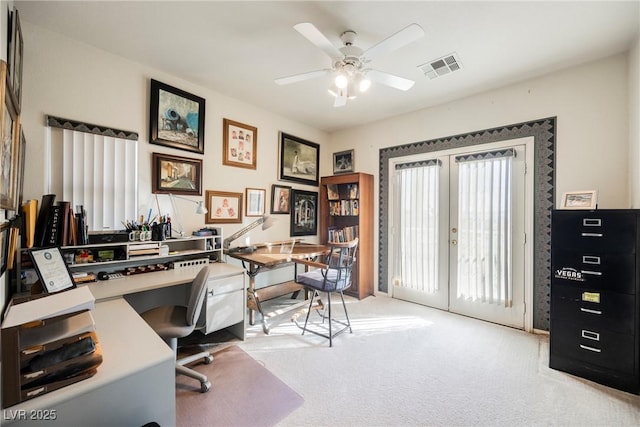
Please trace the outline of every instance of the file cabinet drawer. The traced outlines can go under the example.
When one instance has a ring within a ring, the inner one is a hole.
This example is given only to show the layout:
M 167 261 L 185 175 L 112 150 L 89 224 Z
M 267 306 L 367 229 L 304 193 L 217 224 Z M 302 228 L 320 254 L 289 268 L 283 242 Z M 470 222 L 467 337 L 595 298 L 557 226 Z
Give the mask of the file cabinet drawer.
M 634 374 L 634 335 L 619 334 L 594 328 L 587 328 L 553 319 L 551 323 L 551 334 L 550 351 L 561 357 L 565 357 L 607 369 L 631 375 Z
M 574 287 L 563 285 L 553 285 L 551 292 L 551 318 L 581 325 L 603 329 L 619 333 L 633 335 L 635 328 L 635 314 L 636 300 L 634 295 L 610 292 L 595 292 L 589 289 L 578 289 Z
M 552 251 L 552 283 L 570 285 L 577 287 L 620 292 L 631 294 L 635 293 L 636 255 L 631 252 L 624 254 L 617 254 L 594 252 L 574 251 L 559 249 Z
M 583 212 L 555 211 L 552 217 L 552 249 L 576 249 L 582 251 L 593 251 L 613 253 L 635 252 L 636 240 L 636 215 L 632 213 L 618 213 L 595 211 Z

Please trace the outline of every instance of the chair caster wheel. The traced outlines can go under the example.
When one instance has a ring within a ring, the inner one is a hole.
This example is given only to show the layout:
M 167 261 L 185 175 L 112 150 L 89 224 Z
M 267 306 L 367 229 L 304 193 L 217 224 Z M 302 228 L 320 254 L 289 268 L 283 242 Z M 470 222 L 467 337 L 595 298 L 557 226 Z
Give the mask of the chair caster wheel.
M 214 360 L 214 359 L 213 355 L 209 355 L 204 358 L 204 363 L 207 364 L 211 364 Z
M 205 393 L 209 391 L 211 388 L 211 383 L 212 382 L 208 381 L 204 383 L 201 383 L 201 393 Z

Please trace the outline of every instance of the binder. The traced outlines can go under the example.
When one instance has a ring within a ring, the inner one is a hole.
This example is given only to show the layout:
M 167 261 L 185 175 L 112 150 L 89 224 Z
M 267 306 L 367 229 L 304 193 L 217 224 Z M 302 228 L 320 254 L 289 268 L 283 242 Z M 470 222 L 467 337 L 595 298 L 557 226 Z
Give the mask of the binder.
M 43 247 L 47 233 L 47 229 L 48 225 L 50 210 L 53 205 L 55 201 L 56 195 L 54 194 L 48 194 L 42 196 L 42 201 L 39 212 L 37 217 L 35 231 L 35 240 L 34 245 L 37 247 Z
M 28 249 L 33 248 L 35 241 L 35 236 L 37 213 L 37 207 L 38 203 L 36 199 L 31 199 L 23 204 L 22 208 L 24 215 L 24 247 Z

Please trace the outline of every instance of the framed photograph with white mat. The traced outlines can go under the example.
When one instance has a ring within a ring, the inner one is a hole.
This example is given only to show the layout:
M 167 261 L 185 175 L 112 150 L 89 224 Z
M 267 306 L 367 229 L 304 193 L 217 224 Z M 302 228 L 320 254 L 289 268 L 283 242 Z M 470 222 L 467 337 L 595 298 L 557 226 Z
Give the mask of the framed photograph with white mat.
M 565 192 L 563 195 L 561 207 L 563 209 L 583 209 L 585 210 L 596 209 L 597 205 L 597 190 L 587 190 L 585 191 L 577 191 Z

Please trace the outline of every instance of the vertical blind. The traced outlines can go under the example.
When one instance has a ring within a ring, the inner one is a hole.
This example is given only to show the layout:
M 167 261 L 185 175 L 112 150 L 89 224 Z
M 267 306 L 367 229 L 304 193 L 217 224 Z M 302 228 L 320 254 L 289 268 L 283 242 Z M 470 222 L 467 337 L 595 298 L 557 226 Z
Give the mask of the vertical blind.
M 56 195 L 56 199 L 69 201 L 74 209 L 81 204 L 87 214 L 88 229 L 94 231 L 123 229 L 122 221 L 136 218 L 138 209 L 138 149 L 137 134 L 47 116 L 49 149 L 49 192 Z
M 495 152 L 456 157 L 458 165 L 458 227 L 459 231 L 457 269 L 457 297 L 490 303 L 512 306 L 512 256 L 511 252 L 512 230 L 512 211 L 511 194 L 512 162 L 515 152 L 510 149 Z
M 397 204 L 398 218 L 397 226 L 398 234 L 396 251 L 395 274 L 394 282 L 400 286 L 428 293 L 435 293 L 441 288 L 438 282 L 439 268 L 438 245 L 439 237 L 438 233 L 439 211 L 439 171 L 440 163 L 437 159 L 428 161 L 408 163 L 396 165 L 396 176 L 399 199 Z

